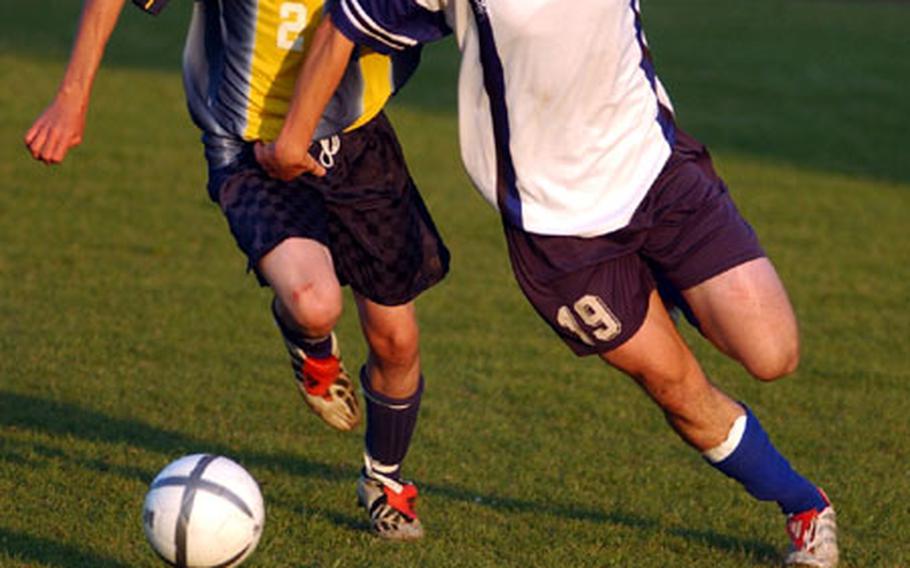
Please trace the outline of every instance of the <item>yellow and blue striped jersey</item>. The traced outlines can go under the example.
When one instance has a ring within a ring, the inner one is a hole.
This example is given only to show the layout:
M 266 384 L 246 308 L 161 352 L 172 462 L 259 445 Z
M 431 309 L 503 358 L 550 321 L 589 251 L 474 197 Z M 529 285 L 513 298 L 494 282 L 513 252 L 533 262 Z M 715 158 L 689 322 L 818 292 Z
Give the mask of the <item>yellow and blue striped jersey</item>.
M 278 135 L 294 91 L 298 73 L 310 41 L 323 13 L 323 0 L 196 0 L 184 52 L 184 82 L 189 110 L 194 122 L 203 130 L 210 166 L 216 166 L 229 162 L 244 142 L 259 140 L 270 141 Z M 315 133 L 317 139 L 358 127 L 377 115 L 391 94 L 405 82 L 417 64 L 419 52 L 413 51 L 403 57 L 384 55 L 360 47 L 348 68 Z

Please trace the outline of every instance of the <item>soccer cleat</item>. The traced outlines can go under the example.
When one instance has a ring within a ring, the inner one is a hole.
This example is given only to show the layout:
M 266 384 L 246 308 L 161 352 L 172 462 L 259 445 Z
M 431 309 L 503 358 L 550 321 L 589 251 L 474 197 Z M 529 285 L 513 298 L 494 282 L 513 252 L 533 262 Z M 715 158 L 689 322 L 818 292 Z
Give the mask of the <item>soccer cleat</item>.
M 319 359 L 307 356 L 301 347 L 288 338 L 283 325 L 275 312 L 273 303 L 273 316 L 283 338 L 290 357 L 298 388 L 309 408 L 331 427 L 343 431 L 350 431 L 358 425 L 361 419 L 361 412 L 354 386 L 340 359 L 340 352 L 335 334 L 331 334 L 332 349 L 330 357 Z
M 362 472 L 357 485 L 358 502 L 370 514 L 371 530 L 380 537 L 391 540 L 415 540 L 423 537 L 423 527 L 415 511 L 415 507 L 418 494 L 417 487 L 412 483 L 402 481 L 398 482 L 391 479 L 384 483 L 366 475 Z
M 819 490 L 827 505 L 821 512 L 813 509 L 799 513 L 788 515 L 787 520 L 787 531 L 791 541 L 791 546 L 785 560 L 785 566 L 823 568 L 834 568 L 838 563 L 839 555 L 837 541 L 836 512 L 823 491 Z

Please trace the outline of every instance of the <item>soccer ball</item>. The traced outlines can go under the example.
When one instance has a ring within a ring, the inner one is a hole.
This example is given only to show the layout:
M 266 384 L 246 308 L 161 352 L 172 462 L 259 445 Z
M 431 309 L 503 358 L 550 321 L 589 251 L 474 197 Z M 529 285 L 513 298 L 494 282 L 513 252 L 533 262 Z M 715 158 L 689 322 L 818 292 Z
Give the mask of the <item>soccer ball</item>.
M 238 566 L 252 553 L 259 541 L 264 523 L 264 510 L 262 496 L 257 483 L 245 469 L 226 457 L 207 454 L 194 454 L 180 458 L 166 466 L 154 479 L 145 498 L 142 516 L 146 537 L 154 550 L 164 561 L 173 566 L 199 568 Z

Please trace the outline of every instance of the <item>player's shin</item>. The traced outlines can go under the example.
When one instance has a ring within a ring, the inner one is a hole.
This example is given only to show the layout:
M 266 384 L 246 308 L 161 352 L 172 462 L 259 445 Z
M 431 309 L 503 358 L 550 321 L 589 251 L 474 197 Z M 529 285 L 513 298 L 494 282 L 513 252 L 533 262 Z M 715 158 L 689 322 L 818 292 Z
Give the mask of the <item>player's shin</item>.
M 773 445 L 758 420 L 748 408 L 744 407 L 746 412 L 735 421 L 726 439 L 722 444 L 703 453 L 703 457 L 715 468 L 742 484 L 745 489 L 757 499 L 775 501 L 786 515 L 814 509 L 820 512 L 828 505 L 816 486 L 797 473 Z
M 416 424 L 424 385 L 423 376 L 420 377 L 416 391 L 406 398 L 397 399 L 381 394 L 372 388 L 365 365 L 361 370 L 360 376 L 367 412 L 367 425 L 365 435 L 366 452 L 368 457 L 367 468 L 373 470 L 366 472 L 377 479 L 386 478 L 397 481 L 400 473 L 400 466 L 407 453 Z
M 358 483 L 358 499 L 370 515 L 372 530 L 380 537 L 397 540 L 413 540 L 423 537 L 423 528 L 415 510 L 418 493 L 416 486 L 400 478 L 401 464 L 405 457 L 415 428 L 424 384 L 422 375 L 414 393 L 404 399 L 394 399 L 377 392 L 372 387 L 365 366 L 361 371 L 361 379 L 367 411 L 365 466 Z

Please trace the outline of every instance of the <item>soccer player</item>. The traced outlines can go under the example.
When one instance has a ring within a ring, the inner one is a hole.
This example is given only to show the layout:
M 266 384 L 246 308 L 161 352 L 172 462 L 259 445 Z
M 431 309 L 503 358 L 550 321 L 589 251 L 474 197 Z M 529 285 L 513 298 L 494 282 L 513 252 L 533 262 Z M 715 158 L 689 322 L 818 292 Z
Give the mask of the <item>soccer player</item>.
M 222 210 L 237 243 L 260 282 L 273 290 L 272 313 L 288 350 L 299 389 L 310 408 L 329 425 L 340 430 L 352 430 L 362 418 L 353 383 L 343 367 L 333 329 L 342 311 L 342 284 L 352 288 L 370 355 L 359 374 L 366 404 L 365 464 L 357 486 L 357 496 L 370 514 L 372 531 L 391 540 L 420 538 L 424 530 L 414 510 L 417 488 L 401 478 L 400 469 L 413 435 L 424 385 L 420 366 L 414 297 L 443 278 L 448 269 L 449 254 L 409 174 L 393 129 L 381 111 L 386 100 L 414 69 L 416 52 L 385 56 L 366 48 L 356 51 L 343 73 L 341 84 L 315 130 L 321 177 L 309 176 L 282 181 L 268 176 L 255 160 L 254 142 L 274 140 L 281 131 L 300 65 L 322 11 L 322 1 L 240 0 L 233 2 L 196 0 L 184 54 L 184 82 L 190 114 L 201 130 L 209 170 L 208 193 Z M 121 12 L 125 0 L 86 0 L 68 66 L 53 103 L 38 117 L 24 138 L 33 157 L 51 165 L 62 161 L 70 149 L 81 142 L 92 84 L 107 42 Z
M 297 141 L 294 153 L 268 163 L 267 170 L 279 177 L 319 171 L 305 147 L 322 107 L 313 104 L 327 100 L 355 44 L 392 54 L 454 32 L 462 55 L 458 92 L 462 158 L 478 191 L 500 212 L 513 270 L 520 287 L 540 315 L 577 355 L 595 354 L 636 380 L 664 413 L 671 427 L 713 467 L 737 481 L 755 498 L 776 502 L 785 516 L 791 543 L 786 564 L 833 567 L 838 559 L 834 508 L 822 490 L 795 471 L 772 444 L 753 411 L 712 385 L 677 330 L 657 289 L 666 293 L 708 340 L 761 381 L 773 381 L 795 370 L 798 360 L 798 327 L 784 287 L 750 226 L 739 214 L 705 147 L 676 126 L 671 103 L 656 75 L 642 27 L 637 0 L 327 0 L 327 12 L 302 69 L 300 83 L 304 86 L 273 149 L 284 146 L 286 135 Z

